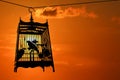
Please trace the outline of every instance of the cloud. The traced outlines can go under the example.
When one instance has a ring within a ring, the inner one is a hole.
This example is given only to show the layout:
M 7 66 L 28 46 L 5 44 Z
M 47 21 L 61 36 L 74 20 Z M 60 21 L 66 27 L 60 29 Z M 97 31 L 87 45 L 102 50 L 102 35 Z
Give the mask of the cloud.
M 80 63 L 76 64 L 76 66 L 83 66 L 85 64 L 81 64 Z
M 69 65 L 69 63 L 65 61 L 55 61 L 55 64 L 64 65 Z
M 112 17 L 112 21 L 117 23 L 120 24 L 120 17 Z
M 43 18 L 61 18 L 70 17 L 74 17 L 79 16 L 87 18 L 96 18 L 99 16 L 92 11 L 88 11 L 86 7 L 77 8 L 69 7 L 64 9 L 61 7 L 45 7 L 47 8 L 40 9 L 36 9 L 35 16 L 38 18 L 42 17 Z
M 14 48 L 9 46 L 0 46 L 0 49 L 11 50 L 15 49 Z

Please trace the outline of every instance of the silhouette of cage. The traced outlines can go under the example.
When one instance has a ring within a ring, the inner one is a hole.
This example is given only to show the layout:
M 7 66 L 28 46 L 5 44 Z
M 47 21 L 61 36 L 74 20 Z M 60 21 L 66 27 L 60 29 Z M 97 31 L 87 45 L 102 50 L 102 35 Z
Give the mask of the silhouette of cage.
M 19 67 L 23 67 L 26 68 L 31 67 L 33 68 L 39 66 L 43 68 L 43 72 L 44 71 L 44 67 L 46 67 L 51 66 L 53 70 L 53 72 L 55 71 L 54 66 L 53 58 L 52 56 L 52 52 L 50 38 L 48 25 L 48 21 L 47 21 L 44 23 L 33 22 L 33 19 L 31 14 L 30 22 L 25 22 L 20 19 L 19 26 L 18 24 L 17 37 L 16 48 L 15 61 L 14 72 L 17 72 L 17 68 Z

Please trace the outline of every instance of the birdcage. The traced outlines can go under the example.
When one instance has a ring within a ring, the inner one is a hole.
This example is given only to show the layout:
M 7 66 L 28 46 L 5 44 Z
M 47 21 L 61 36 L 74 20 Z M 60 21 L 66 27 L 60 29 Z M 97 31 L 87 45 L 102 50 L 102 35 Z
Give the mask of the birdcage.
M 52 56 L 52 52 L 50 38 L 49 30 L 48 25 L 48 21 L 44 22 L 46 23 L 42 23 L 34 22 L 33 20 L 32 13 L 31 15 L 30 22 L 25 22 L 20 19 L 20 21 L 18 25 L 17 36 L 16 48 L 15 59 L 15 63 L 14 72 L 17 72 L 18 67 L 28 68 L 29 67 L 33 68 L 36 67 L 41 67 L 43 70 L 44 72 L 45 68 L 46 67 L 50 67 L 51 65 L 53 72 L 55 71 L 54 66 L 53 58 Z

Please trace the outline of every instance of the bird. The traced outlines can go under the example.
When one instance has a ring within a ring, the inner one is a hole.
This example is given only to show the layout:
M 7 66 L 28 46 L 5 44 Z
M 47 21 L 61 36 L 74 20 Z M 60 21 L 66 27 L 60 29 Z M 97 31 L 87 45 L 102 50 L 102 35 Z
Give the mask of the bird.
M 32 41 L 27 41 L 29 48 L 28 47 L 29 50 L 32 49 L 38 52 L 36 53 L 39 53 L 39 50 L 38 50 L 36 42 L 38 41 L 34 40 Z
M 25 48 L 21 48 L 23 49 L 18 50 L 17 59 L 18 60 L 22 57 L 25 51 Z

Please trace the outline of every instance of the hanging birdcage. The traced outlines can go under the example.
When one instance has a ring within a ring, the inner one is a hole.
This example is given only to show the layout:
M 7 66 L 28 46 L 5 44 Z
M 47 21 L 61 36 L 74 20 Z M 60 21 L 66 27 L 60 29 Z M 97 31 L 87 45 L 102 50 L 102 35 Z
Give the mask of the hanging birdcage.
M 17 35 L 16 50 L 15 59 L 15 63 L 14 72 L 17 72 L 17 68 L 20 67 L 29 68 L 27 67 L 35 68 L 33 67 L 38 67 L 38 66 L 43 68 L 43 72 L 44 71 L 44 67 L 47 67 L 52 66 L 53 72 L 55 71 L 54 69 L 54 65 L 53 61 L 52 52 L 50 38 L 49 30 L 48 25 L 48 21 L 45 22 L 47 23 L 42 23 L 34 22 L 32 17 L 32 13 L 31 15 L 30 22 L 25 22 L 20 19 L 20 21 L 18 26 Z

